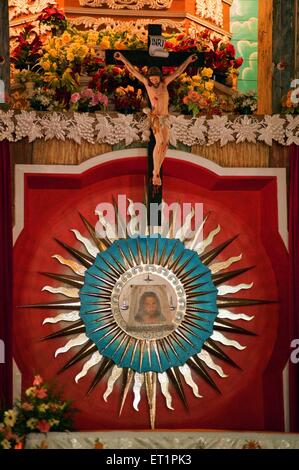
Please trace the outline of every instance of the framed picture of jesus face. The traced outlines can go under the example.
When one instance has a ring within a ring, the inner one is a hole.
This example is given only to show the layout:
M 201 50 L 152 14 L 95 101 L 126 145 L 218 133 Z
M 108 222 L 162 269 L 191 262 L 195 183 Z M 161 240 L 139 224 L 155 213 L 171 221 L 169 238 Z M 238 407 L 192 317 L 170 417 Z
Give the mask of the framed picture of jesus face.
M 175 329 L 177 325 L 175 317 L 176 315 L 176 296 L 172 287 L 165 281 L 157 276 L 151 274 L 149 277 L 142 276 L 138 276 L 124 288 L 120 296 L 119 303 L 120 312 L 125 323 L 125 330 L 130 334 L 142 338 L 144 332 L 144 339 L 156 338 L 169 333 Z

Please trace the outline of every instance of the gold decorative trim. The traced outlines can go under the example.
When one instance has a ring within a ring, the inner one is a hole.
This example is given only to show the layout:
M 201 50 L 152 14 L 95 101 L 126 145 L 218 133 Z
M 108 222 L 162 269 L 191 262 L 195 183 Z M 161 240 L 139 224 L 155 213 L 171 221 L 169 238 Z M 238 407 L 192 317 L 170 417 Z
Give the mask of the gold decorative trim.
M 118 32 L 130 30 L 134 34 L 141 36 L 147 35 L 147 30 L 146 28 L 148 24 L 161 24 L 163 32 L 170 29 L 180 32 L 184 32 L 184 22 L 175 21 L 171 20 L 163 19 L 139 19 L 135 21 L 126 21 L 116 20 L 112 18 L 103 17 L 94 19 L 93 17 L 85 16 L 84 17 L 68 18 L 72 25 L 77 26 L 83 25 L 87 29 L 92 28 L 96 30 L 104 28 L 111 30 L 117 30 Z
M 112 9 L 122 9 L 139 10 L 147 6 L 151 9 L 157 10 L 170 8 L 172 4 L 173 0 L 79 0 L 80 5 L 82 6 L 95 8 L 105 5 Z

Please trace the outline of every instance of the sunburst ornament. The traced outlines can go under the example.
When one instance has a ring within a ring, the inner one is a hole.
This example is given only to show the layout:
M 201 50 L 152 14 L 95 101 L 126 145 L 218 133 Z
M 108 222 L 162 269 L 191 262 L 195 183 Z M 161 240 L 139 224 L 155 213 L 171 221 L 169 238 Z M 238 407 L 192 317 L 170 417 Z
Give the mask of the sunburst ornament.
M 134 236 L 129 227 L 126 231 L 127 238 L 117 239 L 115 232 L 107 231 L 107 238 L 99 238 L 93 226 L 81 215 L 90 237 L 86 238 L 77 230 L 73 230 L 75 237 L 84 245 L 84 251 L 80 251 L 58 240 L 59 245 L 72 255 L 73 259 L 67 259 L 57 254 L 53 257 L 71 270 L 73 274 L 42 273 L 47 276 L 63 283 L 68 287 L 57 287 L 45 286 L 43 290 L 56 294 L 63 294 L 68 299 L 51 303 L 29 305 L 24 307 L 61 310 L 66 312 L 45 319 L 43 323 L 70 322 L 69 326 L 49 335 L 45 339 L 72 336 L 70 340 L 56 351 L 55 356 L 66 352 L 75 347 L 82 346 L 59 372 L 64 371 L 80 361 L 85 361 L 82 369 L 75 377 L 76 383 L 85 376 L 91 368 L 98 368 L 88 389 L 89 394 L 101 380 L 107 380 L 107 387 L 103 397 L 106 402 L 118 379 L 122 379 L 121 415 L 129 390 L 133 388 L 134 399 L 133 406 L 137 411 L 144 387 L 149 407 L 151 428 L 155 428 L 156 404 L 157 394 L 161 392 L 165 398 L 167 409 L 173 410 L 169 383 L 173 384 L 182 402 L 187 407 L 184 382 L 191 388 L 195 397 L 200 398 L 198 385 L 193 376 L 193 372 L 217 391 L 220 391 L 208 371 L 213 370 L 222 378 L 227 377 L 221 366 L 215 362 L 219 359 L 234 367 L 239 367 L 226 353 L 221 346 L 228 346 L 241 350 L 246 349 L 238 341 L 227 338 L 224 333 L 233 333 L 239 335 L 255 335 L 255 333 L 234 324 L 236 320 L 250 321 L 253 317 L 233 312 L 228 308 L 271 303 L 272 301 L 237 298 L 230 296 L 244 289 L 251 289 L 254 283 L 231 286 L 224 283 L 248 271 L 251 267 L 222 272 L 241 259 L 241 255 L 219 262 L 214 262 L 215 258 L 237 238 L 233 237 L 212 249 L 208 249 L 220 229 L 219 225 L 202 240 L 200 236 L 208 216 L 203 221 L 200 228 L 192 239 L 185 239 L 183 229 L 174 233 L 175 220 L 167 233 L 142 237 Z M 103 216 L 102 220 L 108 228 L 109 223 Z

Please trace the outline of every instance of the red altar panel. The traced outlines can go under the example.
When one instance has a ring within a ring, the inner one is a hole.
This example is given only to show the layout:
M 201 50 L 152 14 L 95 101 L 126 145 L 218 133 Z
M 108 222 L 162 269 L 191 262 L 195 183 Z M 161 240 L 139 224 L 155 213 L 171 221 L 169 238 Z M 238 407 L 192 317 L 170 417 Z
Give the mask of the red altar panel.
M 203 202 L 205 213 L 212 211 L 205 228 L 206 234 L 220 224 L 221 231 L 214 240 L 213 247 L 239 233 L 238 239 L 225 250 L 218 261 L 243 253 L 243 257 L 236 268 L 255 265 L 254 269 L 228 283 L 233 284 L 255 282 L 252 291 L 240 291 L 237 296 L 276 300 L 275 304 L 235 309 L 256 317 L 251 322 L 237 321 L 237 325 L 245 327 L 257 333 L 256 337 L 232 336 L 247 348 L 240 352 L 231 347 L 225 349 L 242 370 L 235 369 L 216 360 L 230 377 L 221 379 L 215 372 L 210 373 L 221 390 L 221 395 L 215 392 L 194 375 L 203 399 L 196 399 L 189 388 L 185 388 L 189 407 L 187 412 L 176 395 L 175 390 L 171 389 L 175 411 L 167 411 L 163 395 L 158 396 L 156 428 L 197 429 L 278 430 L 284 429 L 282 374 L 289 352 L 287 292 L 287 252 L 278 231 L 277 208 L 277 185 L 275 177 L 248 176 L 219 176 L 203 167 L 184 161 L 167 158 L 164 169 L 164 198 L 166 202 Z M 52 301 L 60 298 L 40 290 L 47 284 L 54 286 L 60 284 L 38 274 L 39 271 L 71 273 L 50 256 L 57 254 L 70 258 L 54 241 L 55 237 L 76 247 L 80 246 L 70 229 L 75 228 L 88 235 L 77 212 L 83 213 L 93 224 L 97 221 L 94 212 L 98 203 L 111 200 L 111 195 L 123 194 L 137 202 L 143 200 L 144 174 L 146 170 L 146 159 L 141 158 L 121 159 L 100 164 L 80 175 L 56 174 L 33 174 L 25 174 L 25 197 L 24 228 L 15 245 L 14 255 L 15 271 L 15 306 Z M 139 414 L 132 407 L 133 395 L 129 394 L 122 416 L 118 418 L 119 396 L 116 386 L 106 405 L 102 398 L 107 384 L 101 383 L 88 398 L 85 393 L 92 378 L 92 373 L 75 384 L 74 377 L 83 367 L 80 363 L 57 377 L 56 372 L 73 355 L 74 349 L 54 359 L 54 351 L 65 344 L 69 338 L 41 341 L 42 337 L 58 329 L 58 325 L 42 325 L 43 318 L 57 315 L 55 311 L 16 309 L 14 317 L 14 355 L 23 377 L 23 388 L 30 386 L 33 375 L 38 372 L 48 380 L 54 379 L 64 391 L 65 398 L 72 399 L 81 411 L 77 416 L 76 428 L 81 430 L 104 429 L 144 429 L 150 427 L 146 399 L 141 401 Z

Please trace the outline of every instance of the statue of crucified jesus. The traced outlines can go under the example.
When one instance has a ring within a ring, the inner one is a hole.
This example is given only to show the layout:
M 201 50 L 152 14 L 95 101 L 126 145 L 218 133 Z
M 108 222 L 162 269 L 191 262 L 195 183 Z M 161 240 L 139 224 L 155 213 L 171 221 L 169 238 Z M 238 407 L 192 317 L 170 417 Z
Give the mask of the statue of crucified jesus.
M 170 126 L 169 109 L 169 100 L 168 85 L 183 73 L 190 63 L 195 62 L 198 58 L 196 54 L 191 55 L 170 75 L 163 77 L 161 70 L 157 67 L 150 67 L 146 76 L 137 71 L 133 65 L 119 52 L 115 52 L 114 58 L 124 63 L 129 72 L 141 82 L 145 86 L 152 108 L 149 114 L 151 127 L 156 141 L 153 156 L 154 167 L 153 171 L 152 182 L 153 186 L 161 186 L 160 170 L 165 157 L 169 142 Z

